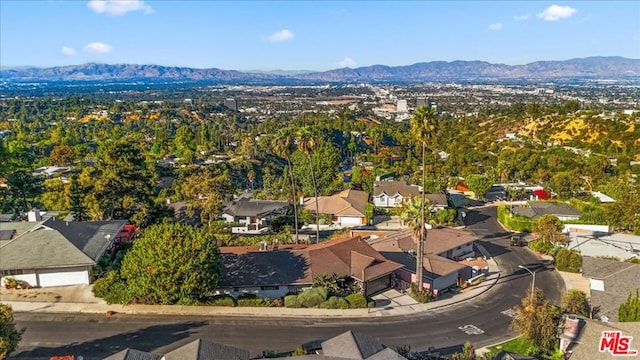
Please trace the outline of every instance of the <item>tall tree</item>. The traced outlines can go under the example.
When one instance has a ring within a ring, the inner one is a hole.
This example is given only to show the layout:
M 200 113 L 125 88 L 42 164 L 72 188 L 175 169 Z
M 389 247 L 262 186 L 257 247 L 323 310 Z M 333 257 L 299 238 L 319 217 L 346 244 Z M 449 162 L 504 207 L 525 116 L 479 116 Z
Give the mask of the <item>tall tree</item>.
M 589 316 L 589 303 L 586 294 L 583 292 L 578 290 L 572 289 L 565 293 L 562 298 L 561 303 L 561 308 L 563 312 L 569 314 L 573 314 L 582 316 L 587 317 Z
M 619 306 L 618 317 L 619 322 L 635 322 L 640 321 L 640 288 L 637 288 L 634 296 L 630 293 L 626 301 Z
M 8 189 L 5 193 L 11 208 L 14 213 L 25 212 L 31 209 L 34 205 L 36 198 L 43 193 L 44 189 L 43 182 L 43 178 L 37 176 L 33 176 L 28 172 L 20 170 L 9 175 L 7 179 L 7 185 Z
M 297 134 L 298 149 L 307 157 L 310 169 L 314 193 L 316 209 L 316 241 L 319 241 L 320 237 L 319 224 L 319 213 L 318 190 L 316 182 L 316 178 L 314 172 L 314 168 L 312 160 L 312 155 L 317 145 L 317 141 L 315 137 L 310 128 L 305 126 L 305 127 L 300 128 Z
M 125 141 L 107 141 L 99 145 L 96 164 L 97 174 L 94 183 L 94 195 L 99 204 L 104 217 L 108 219 L 127 219 L 131 217 L 138 207 L 144 204 L 148 204 L 152 201 L 153 189 L 153 173 L 147 166 L 140 150 L 130 143 Z
M 556 315 L 553 308 L 541 289 L 536 288 L 532 295 L 531 290 L 523 297 L 521 305 L 513 308 L 515 315 L 510 326 L 517 331 L 521 337 L 530 342 L 537 348 L 537 352 L 546 353 L 552 349 L 556 341 Z
M 495 180 L 491 177 L 485 175 L 475 174 L 471 174 L 465 178 L 465 180 L 470 189 L 473 191 L 478 199 L 483 199 L 487 191 L 492 187 Z
M 49 158 L 52 164 L 59 166 L 68 166 L 72 165 L 75 157 L 75 153 L 74 149 L 70 146 L 62 144 L 63 145 L 58 145 L 52 149 Z
M 12 309 L 10 305 L 0 303 L 0 359 L 5 359 L 17 348 L 22 336 L 23 330 L 16 329 Z
M 294 220 L 295 238 L 297 244 L 299 241 L 298 217 L 297 204 L 297 195 L 295 183 L 295 179 L 291 159 L 291 155 L 296 149 L 294 134 L 291 128 L 286 128 L 278 131 L 278 132 L 272 141 L 272 146 L 273 150 L 276 155 L 286 159 L 289 172 L 292 189 L 292 197 L 294 212 Z
M 218 249 L 216 240 L 211 233 L 202 228 L 173 223 L 154 225 L 146 229 L 142 237 L 135 242 L 133 247 L 126 255 L 122 263 L 121 276 L 127 284 L 127 288 L 130 293 L 132 301 L 147 304 L 193 304 L 200 301 L 216 287 L 223 268 L 221 257 Z
M 534 223 L 532 228 L 533 232 L 538 233 L 538 238 L 544 241 L 552 244 L 561 243 L 565 243 L 567 240 L 566 236 L 562 232 L 563 228 L 563 224 L 555 215 L 546 214 L 539 217 Z
M 436 135 L 437 127 L 435 115 L 431 107 L 419 106 L 413 113 L 410 122 L 410 134 L 413 139 L 421 144 L 422 156 L 422 179 L 421 183 L 425 185 L 426 179 L 426 169 L 425 158 L 428 143 L 432 142 Z M 420 289 L 422 289 L 423 275 L 424 243 L 426 239 L 427 233 L 425 221 L 425 192 L 423 188 L 421 199 L 421 215 L 419 239 L 417 246 L 416 273 L 417 279 Z
M 69 191 L 69 202 L 71 214 L 75 221 L 85 221 L 89 220 L 89 216 L 87 214 L 87 210 L 84 204 L 83 200 L 85 195 L 85 191 L 79 180 L 79 176 L 76 174 L 72 176 Z

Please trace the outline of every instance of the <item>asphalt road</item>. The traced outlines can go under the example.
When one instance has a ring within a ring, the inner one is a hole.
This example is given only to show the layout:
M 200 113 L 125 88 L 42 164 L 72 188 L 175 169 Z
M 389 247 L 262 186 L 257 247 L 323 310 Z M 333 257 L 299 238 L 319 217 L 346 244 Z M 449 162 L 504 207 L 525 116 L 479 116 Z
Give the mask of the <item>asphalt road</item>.
M 507 233 L 495 223 L 496 210 L 492 207 L 469 211 L 465 219 L 469 229 L 482 237 L 481 243 L 492 255 L 501 268 L 501 278 L 495 286 L 480 296 L 457 305 L 420 314 L 390 318 L 320 319 L 248 318 L 231 317 L 139 316 L 120 315 L 110 318 L 100 315 L 15 314 L 17 325 L 26 329 L 20 347 L 12 356 L 17 359 L 47 359 L 51 356 L 69 354 L 82 355 L 84 359 L 99 359 L 128 347 L 162 354 L 197 338 L 244 348 L 257 355 L 266 350 L 280 352 L 291 351 L 304 342 L 332 337 L 347 330 L 359 331 L 378 338 L 386 345 L 392 347 L 410 345 L 413 350 L 424 350 L 430 347 L 443 347 L 461 344 L 468 340 L 478 347 L 489 345 L 515 336 L 509 328 L 511 318 L 505 312 L 518 303 L 531 285 L 531 275 L 517 266 L 524 265 L 537 270 L 536 287 L 541 287 L 553 303 L 558 303 L 565 288 L 561 277 L 525 248 L 509 247 Z

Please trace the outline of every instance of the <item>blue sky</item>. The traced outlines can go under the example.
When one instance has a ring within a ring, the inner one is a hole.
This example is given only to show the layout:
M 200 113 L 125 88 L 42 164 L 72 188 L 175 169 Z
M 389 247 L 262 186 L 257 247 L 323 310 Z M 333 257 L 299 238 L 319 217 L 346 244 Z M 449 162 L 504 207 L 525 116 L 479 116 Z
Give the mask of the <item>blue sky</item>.
M 480 60 L 496 63 L 523 64 L 539 60 L 560 60 L 591 56 L 621 56 L 640 59 L 640 1 L 571 1 L 557 2 L 535 1 L 447 1 L 437 2 L 415 1 L 227 1 L 142 1 L 138 0 L 44 1 L 0 0 L 0 66 L 35 66 L 46 67 L 90 62 L 151 64 L 245 70 L 324 70 L 348 66 L 355 67 L 377 64 L 404 65 L 427 61 Z

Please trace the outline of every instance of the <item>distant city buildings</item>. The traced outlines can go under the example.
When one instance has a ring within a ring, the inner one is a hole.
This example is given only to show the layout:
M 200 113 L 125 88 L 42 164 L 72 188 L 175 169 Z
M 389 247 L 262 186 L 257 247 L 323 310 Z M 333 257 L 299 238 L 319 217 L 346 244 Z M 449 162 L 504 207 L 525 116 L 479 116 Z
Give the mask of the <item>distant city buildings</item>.
M 224 106 L 233 111 L 238 111 L 238 107 L 237 100 L 233 98 L 228 98 L 224 100 Z

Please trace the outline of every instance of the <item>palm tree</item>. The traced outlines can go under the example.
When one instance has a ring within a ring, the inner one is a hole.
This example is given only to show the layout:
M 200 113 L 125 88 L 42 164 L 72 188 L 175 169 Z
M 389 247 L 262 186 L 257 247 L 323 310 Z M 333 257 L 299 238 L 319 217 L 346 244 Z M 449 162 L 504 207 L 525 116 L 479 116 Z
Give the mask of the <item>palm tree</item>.
M 312 158 L 311 156 L 317 145 L 317 142 L 309 127 L 305 126 L 305 127 L 300 128 L 297 134 L 297 144 L 298 148 L 308 159 L 314 192 L 316 208 L 316 241 L 319 241 L 319 212 L 318 193 L 314 171 L 313 166 Z
M 292 193 L 294 212 L 294 217 L 295 235 L 296 245 L 299 241 L 298 222 L 297 199 L 297 195 L 293 170 L 293 168 L 290 157 L 295 149 L 295 143 L 294 134 L 291 128 L 286 128 L 278 131 L 278 132 L 272 141 L 272 147 L 275 154 L 286 159 L 289 172 L 292 189 Z
M 433 110 L 430 107 L 420 106 L 413 113 L 410 122 L 410 134 L 412 138 L 421 143 L 422 147 L 422 187 L 423 189 L 421 197 L 420 226 L 418 233 L 419 240 L 417 244 L 416 274 L 418 285 L 422 290 L 423 272 L 424 243 L 427 234 L 425 224 L 425 191 L 424 187 L 426 178 L 425 157 L 427 146 L 427 142 L 432 141 L 436 134 L 437 127 Z

